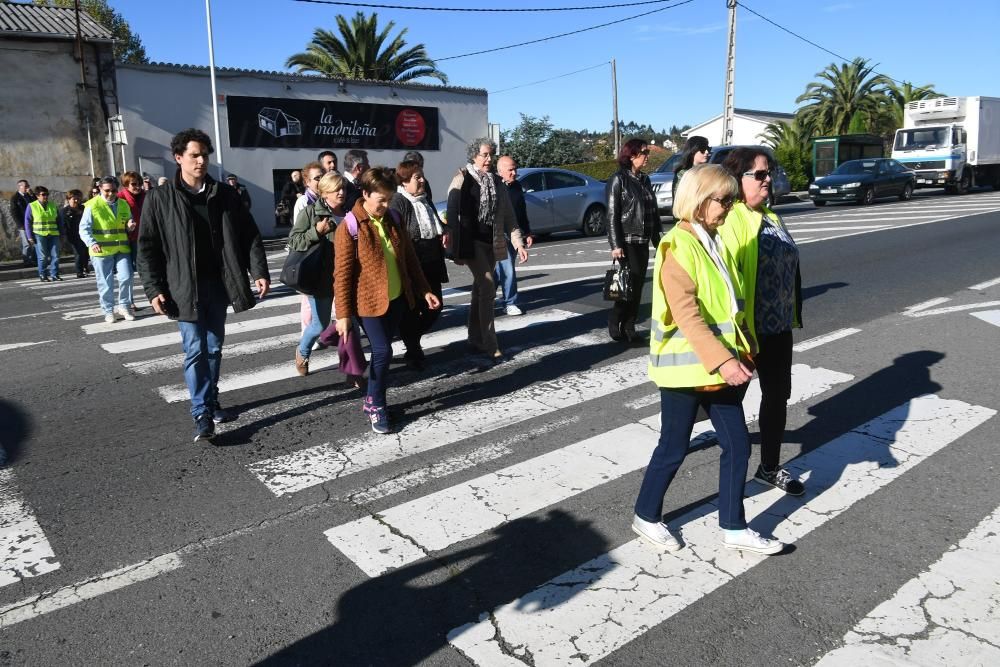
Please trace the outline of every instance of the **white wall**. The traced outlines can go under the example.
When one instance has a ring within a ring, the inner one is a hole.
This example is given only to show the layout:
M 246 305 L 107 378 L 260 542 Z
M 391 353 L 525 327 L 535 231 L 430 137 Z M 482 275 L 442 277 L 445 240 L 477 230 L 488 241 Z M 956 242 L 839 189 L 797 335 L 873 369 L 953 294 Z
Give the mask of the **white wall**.
M 421 150 L 425 160 L 425 171 L 436 199 L 443 199 L 452 176 L 466 161 L 466 145 L 475 138 L 487 135 L 487 97 L 485 92 L 462 89 L 424 89 L 347 81 L 347 93 L 339 93 L 337 81 L 296 77 L 220 72 L 216 74 L 218 95 L 326 100 L 435 107 L 439 109 L 440 150 Z M 120 102 L 129 142 L 125 155 L 130 168 L 150 173 L 155 178 L 161 175 L 174 176 L 175 164 L 169 149 L 170 138 L 177 132 L 192 126 L 201 129 L 214 138 L 210 80 L 207 70 L 184 70 L 177 68 L 119 65 L 117 70 Z M 225 105 L 220 103 L 219 109 L 224 171 L 236 173 L 251 195 L 254 216 L 264 236 L 275 235 L 272 169 L 296 169 L 315 159 L 320 149 L 246 148 L 228 148 L 229 131 Z M 371 165 L 396 166 L 406 151 L 368 150 Z M 345 149 L 332 148 L 342 168 Z M 219 175 L 213 161 L 212 177 Z M 276 233 L 287 233 L 286 227 Z
M 762 134 L 767 126 L 767 122 L 744 116 L 735 115 L 733 125 L 733 137 L 731 142 L 723 142 L 722 138 L 723 126 L 723 119 L 720 117 L 685 132 L 684 136 L 698 135 L 706 137 L 712 146 L 727 144 L 736 145 L 759 145 L 763 143 Z

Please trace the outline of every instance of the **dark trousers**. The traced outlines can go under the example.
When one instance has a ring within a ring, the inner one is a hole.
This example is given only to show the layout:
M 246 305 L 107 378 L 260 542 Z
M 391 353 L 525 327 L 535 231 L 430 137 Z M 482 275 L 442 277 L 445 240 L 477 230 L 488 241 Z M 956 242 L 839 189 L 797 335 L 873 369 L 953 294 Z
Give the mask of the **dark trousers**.
M 441 313 L 441 309 L 431 310 L 422 295 L 417 300 L 416 308 L 407 310 L 403 316 L 399 325 L 400 335 L 406 347 L 405 358 L 410 359 L 422 360 L 424 356 L 420 341 L 421 337 L 429 330 Z M 432 292 L 442 301 L 442 287 L 441 282 L 428 278 L 427 280 Z
M 761 441 L 761 464 L 772 470 L 779 465 L 780 447 L 782 443 L 786 424 L 787 404 L 791 393 L 792 335 L 791 330 L 778 334 L 766 336 L 758 336 L 759 351 L 754 358 L 762 394 L 759 413 L 759 426 Z
M 687 453 L 698 407 L 705 408 L 716 431 L 718 442 L 722 450 L 719 473 L 719 524 L 721 528 L 736 530 L 746 528 L 743 500 L 750 448 L 742 401 L 747 385 L 739 387 L 727 387 L 717 391 L 701 392 L 690 389 L 661 388 L 661 434 L 645 473 L 635 506 L 635 513 L 639 518 L 651 522 L 661 522 L 663 497 Z
M 391 344 L 397 325 L 408 307 L 404 294 L 391 301 L 386 313 L 378 317 L 361 317 L 361 322 L 371 347 L 371 356 L 367 394 L 372 404 L 378 407 L 386 407 L 387 378 L 392 357 L 392 349 Z
M 624 257 L 618 261 L 627 265 L 633 282 L 634 289 L 632 299 L 615 301 L 609 314 L 609 333 L 616 339 L 634 335 L 635 326 L 642 297 L 642 293 L 649 262 L 649 242 L 644 243 L 623 243 Z
M 75 255 L 75 268 L 77 275 L 86 273 L 90 258 L 89 254 L 89 250 L 81 239 L 74 238 L 69 240 Z

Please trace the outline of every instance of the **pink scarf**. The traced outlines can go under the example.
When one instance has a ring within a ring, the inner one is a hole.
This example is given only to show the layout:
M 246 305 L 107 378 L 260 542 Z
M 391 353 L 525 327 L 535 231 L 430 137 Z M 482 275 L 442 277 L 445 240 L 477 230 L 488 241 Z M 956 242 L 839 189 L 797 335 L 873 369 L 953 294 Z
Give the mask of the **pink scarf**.
M 125 200 L 129 205 L 132 213 L 132 217 L 136 224 L 135 229 L 128 234 L 129 239 L 133 241 L 137 239 L 139 230 L 140 218 L 146 192 L 142 191 L 135 198 L 127 188 L 122 188 L 117 195 Z

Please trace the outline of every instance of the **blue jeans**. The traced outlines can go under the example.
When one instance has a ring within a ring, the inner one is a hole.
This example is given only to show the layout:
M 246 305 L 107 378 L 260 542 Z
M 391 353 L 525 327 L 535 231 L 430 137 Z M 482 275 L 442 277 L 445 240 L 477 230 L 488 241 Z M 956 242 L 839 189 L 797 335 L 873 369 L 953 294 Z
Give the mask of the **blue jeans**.
M 40 277 L 53 277 L 54 278 L 59 276 L 59 266 L 60 238 L 58 235 L 46 236 L 35 234 L 36 248 L 36 252 L 38 271 Z M 48 276 L 46 272 L 48 269 Z
M 115 305 L 113 290 L 113 284 L 117 273 L 119 284 L 117 305 L 126 308 L 133 304 L 132 291 L 133 278 L 131 261 L 128 253 L 118 253 L 112 256 L 91 256 L 91 262 L 94 268 L 99 295 L 101 308 L 105 315 L 113 313 Z
M 494 273 L 496 282 L 501 285 L 503 297 L 500 300 L 500 306 L 504 308 L 508 306 L 516 305 L 518 296 L 515 263 L 516 252 L 509 238 L 506 240 L 507 252 L 507 258 L 496 263 Z
M 330 323 L 333 302 L 333 298 L 328 296 L 308 296 L 312 316 L 309 323 L 303 332 L 299 345 L 299 353 L 305 359 L 309 358 L 312 348 L 322 332 Z
M 737 530 L 746 528 L 743 500 L 750 451 L 749 436 L 741 401 L 746 391 L 746 385 L 708 392 L 700 392 L 689 389 L 661 388 L 661 434 L 645 473 L 635 506 L 635 514 L 641 519 L 652 522 L 661 522 L 663 497 L 686 455 L 698 407 L 703 406 L 711 418 L 722 451 L 719 474 L 719 524 L 721 528 Z
M 371 399 L 373 405 L 379 407 L 386 407 L 386 400 L 387 378 L 392 355 L 391 343 L 397 326 L 401 318 L 408 309 L 408 305 L 405 296 L 401 295 L 390 302 L 386 313 L 379 317 L 361 317 L 361 322 L 371 347 L 371 356 L 367 394 Z
M 218 401 L 218 387 L 228 304 L 228 298 L 221 284 L 214 283 L 198 285 L 197 320 L 193 322 L 179 321 L 178 325 L 181 334 L 184 353 L 184 374 L 191 401 L 191 415 L 195 418 L 206 412 L 211 412 Z

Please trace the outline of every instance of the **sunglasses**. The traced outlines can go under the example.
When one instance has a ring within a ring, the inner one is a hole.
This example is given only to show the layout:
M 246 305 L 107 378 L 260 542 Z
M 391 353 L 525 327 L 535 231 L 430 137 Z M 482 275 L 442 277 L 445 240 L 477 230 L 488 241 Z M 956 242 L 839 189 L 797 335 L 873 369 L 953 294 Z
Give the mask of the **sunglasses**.
M 756 181 L 761 182 L 765 181 L 767 178 L 772 176 L 772 170 L 766 170 L 762 169 L 760 170 L 755 170 L 747 171 L 742 174 L 745 177 L 753 177 Z
M 732 196 L 727 196 L 725 197 L 710 197 L 710 200 L 719 203 L 723 208 L 728 209 L 732 207 L 736 199 Z
M 650 150 L 648 149 L 644 149 L 640 151 L 639 154 L 646 156 L 647 156 L 650 154 Z
M 710 147 L 706 147 L 702 149 L 701 149 L 698 151 L 695 152 L 702 152 L 708 154 L 712 153 L 711 152 L 711 148 Z

